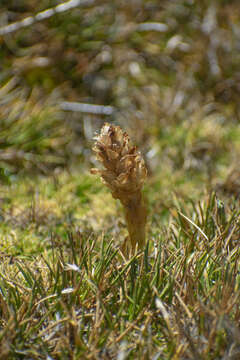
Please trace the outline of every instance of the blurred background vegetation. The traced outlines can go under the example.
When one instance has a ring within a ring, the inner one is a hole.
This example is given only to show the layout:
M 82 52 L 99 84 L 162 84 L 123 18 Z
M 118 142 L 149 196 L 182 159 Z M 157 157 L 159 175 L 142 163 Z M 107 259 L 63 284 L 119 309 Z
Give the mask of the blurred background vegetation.
M 58 0 L 2 0 L 0 7 L 0 67 L 0 180 L 2 184 L 12 184 L 20 176 L 38 174 L 46 176 L 61 172 L 62 169 L 87 168 L 94 162 L 91 151 L 92 137 L 105 121 L 117 123 L 127 130 L 144 155 L 149 171 L 151 188 L 166 194 L 173 190 L 191 196 L 204 188 L 215 189 L 225 194 L 235 196 L 239 195 L 240 121 L 240 107 L 239 103 L 240 85 L 240 4 L 238 0 L 168 0 L 90 1 L 31 25 L 5 34 L 1 30 L 10 24 L 61 4 Z M 108 116 L 89 112 L 66 111 L 64 105 L 65 101 L 113 106 Z

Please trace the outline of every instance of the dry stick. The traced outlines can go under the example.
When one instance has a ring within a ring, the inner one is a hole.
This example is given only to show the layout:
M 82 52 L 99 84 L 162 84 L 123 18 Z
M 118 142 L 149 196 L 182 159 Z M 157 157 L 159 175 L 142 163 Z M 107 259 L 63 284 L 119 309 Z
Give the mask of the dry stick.
M 96 141 L 93 149 L 96 154 L 97 159 L 103 164 L 104 170 L 92 169 L 92 173 L 100 175 L 103 182 L 110 188 L 113 197 L 120 200 L 124 208 L 126 221 L 129 234 L 130 245 L 132 254 L 135 252 L 136 248 L 141 249 L 145 246 L 145 231 L 147 215 L 147 211 L 141 191 L 147 176 L 147 171 L 141 154 L 137 151 L 136 147 L 131 145 L 129 137 L 127 133 L 122 131 L 120 127 L 105 123 L 102 128 L 100 133 L 95 139 Z
M 100 105 L 84 103 L 76 102 L 62 101 L 59 105 L 61 109 L 65 111 L 69 111 L 85 113 L 88 113 L 111 116 L 116 110 L 113 106 L 105 105 Z
M 7 35 L 7 34 L 15 32 L 20 29 L 23 28 L 30 26 L 33 24 L 51 17 L 56 14 L 64 12 L 77 7 L 80 6 L 87 6 L 91 5 L 96 1 L 92 0 L 71 0 L 66 2 L 65 2 L 56 6 L 52 8 L 47 9 L 38 13 L 35 15 L 27 17 L 22 20 L 13 23 L 2 27 L 0 27 L 0 36 Z

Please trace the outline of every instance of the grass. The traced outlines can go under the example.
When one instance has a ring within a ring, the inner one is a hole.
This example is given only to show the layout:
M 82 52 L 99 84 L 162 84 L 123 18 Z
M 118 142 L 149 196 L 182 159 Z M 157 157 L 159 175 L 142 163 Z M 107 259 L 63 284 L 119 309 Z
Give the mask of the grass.
M 127 359 L 237 359 L 240 353 L 239 344 L 239 246 L 239 215 L 238 202 L 233 200 L 224 203 L 218 199 L 215 193 L 203 197 L 201 201 L 183 200 L 173 196 L 168 216 L 155 212 L 156 202 L 150 204 L 152 215 L 149 219 L 148 243 L 144 251 L 126 261 L 119 248 L 122 231 L 118 228 L 116 220 L 121 214 L 109 195 L 111 211 L 104 212 L 101 202 L 97 203 L 101 210 L 105 225 L 97 229 L 92 206 L 104 190 L 101 184 L 96 183 L 94 178 L 86 174 L 83 178 L 63 173 L 56 184 L 48 179 L 33 180 L 38 191 L 38 200 L 33 200 L 30 184 L 26 183 L 19 194 L 20 185 L 9 190 L 9 197 L 14 203 L 6 202 L 0 234 L 4 240 L 1 251 L 0 279 L 1 343 L 1 358 L 22 359 Z M 14 214 L 13 210 L 18 208 L 22 204 L 18 214 Z M 102 201 L 109 197 L 106 192 Z

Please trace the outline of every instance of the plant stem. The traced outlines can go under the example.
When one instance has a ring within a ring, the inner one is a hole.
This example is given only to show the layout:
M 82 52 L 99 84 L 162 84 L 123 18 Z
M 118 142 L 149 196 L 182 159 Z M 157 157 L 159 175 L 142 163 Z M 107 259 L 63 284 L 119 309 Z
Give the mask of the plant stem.
M 145 245 L 146 229 L 145 231 L 146 226 L 147 214 L 146 206 L 144 204 L 144 200 L 141 192 L 133 193 L 133 196 L 127 199 L 127 201 L 122 202 L 124 206 L 125 216 L 126 221 L 129 234 L 129 238 L 131 246 L 132 252 L 134 253 L 136 249 L 136 245 L 138 245 L 138 249 L 142 249 Z

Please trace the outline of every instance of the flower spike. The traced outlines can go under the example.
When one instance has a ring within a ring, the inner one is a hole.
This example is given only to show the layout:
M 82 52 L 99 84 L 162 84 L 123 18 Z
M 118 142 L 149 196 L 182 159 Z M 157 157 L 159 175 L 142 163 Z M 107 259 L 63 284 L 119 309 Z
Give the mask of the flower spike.
M 103 170 L 93 169 L 90 171 L 95 174 L 99 174 L 104 184 L 110 188 L 113 197 L 120 200 L 124 208 L 129 237 L 132 253 L 136 251 L 136 246 L 141 249 L 145 246 L 145 232 L 147 212 L 141 191 L 147 176 L 147 172 L 144 161 L 140 153 L 131 143 L 128 134 L 119 127 L 111 124 L 105 123 L 102 128 L 100 134 L 94 138 L 95 142 L 93 149 L 96 154 L 97 159 L 103 164 Z

